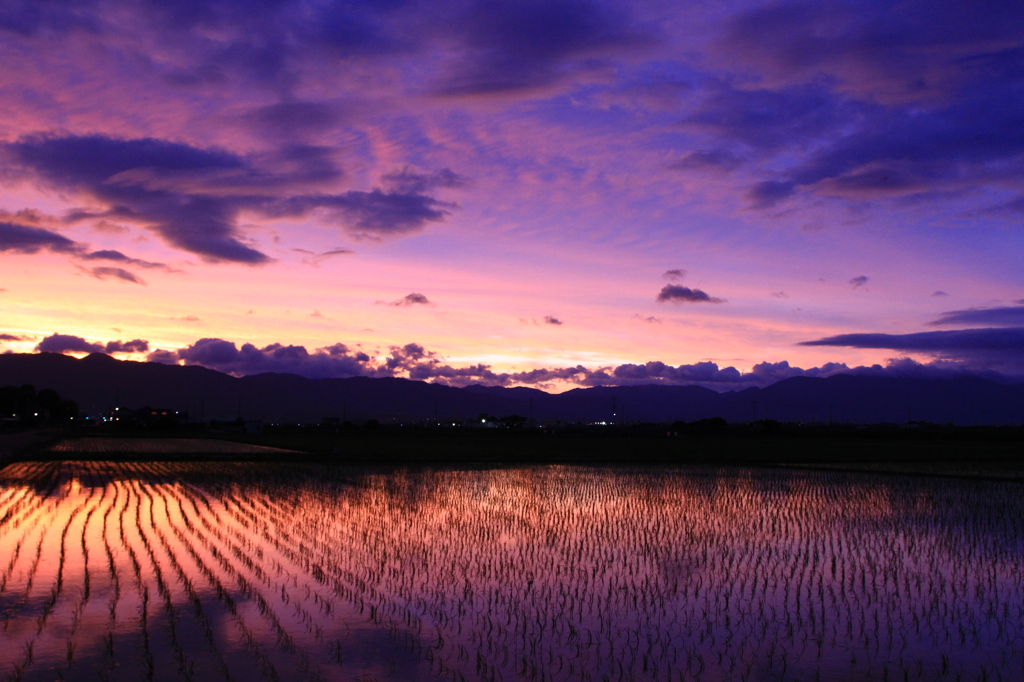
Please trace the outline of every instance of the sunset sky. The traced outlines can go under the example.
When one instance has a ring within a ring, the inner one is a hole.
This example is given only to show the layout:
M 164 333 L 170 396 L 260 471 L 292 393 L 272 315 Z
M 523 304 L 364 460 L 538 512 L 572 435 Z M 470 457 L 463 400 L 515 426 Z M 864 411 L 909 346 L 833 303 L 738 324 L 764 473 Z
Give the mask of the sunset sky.
M 693 2 L 322 0 L 16 0 L 0 7 L 0 350 L 109 353 L 119 358 L 197 364 L 238 374 L 284 370 L 310 376 L 401 376 L 452 383 L 526 384 L 556 390 L 591 384 L 698 383 L 720 389 L 879 364 L 878 372 L 1024 375 L 1024 4 L 1014 1 Z

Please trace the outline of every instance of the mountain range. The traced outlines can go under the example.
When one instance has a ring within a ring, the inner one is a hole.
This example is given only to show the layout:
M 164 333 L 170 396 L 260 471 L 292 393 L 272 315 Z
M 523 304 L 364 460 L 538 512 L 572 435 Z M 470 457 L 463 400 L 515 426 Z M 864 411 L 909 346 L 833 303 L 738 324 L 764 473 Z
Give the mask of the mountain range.
M 793 377 L 765 387 L 720 393 L 700 386 L 651 385 L 581 388 L 555 394 L 536 389 L 477 386 L 458 388 L 397 378 L 367 378 L 311 379 L 289 374 L 265 374 L 237 377 L 201 367 L 122 361 L 100 353 L 78 358 L 52 353 L 22 354 L 0 354 L 0 386 L 30 384 L 38 388 L 50 388 L 77 402 L 83 415 L 99 415 L 118 406 L 132 408 L 147 406 L 185 411 L 201 419 L 259 419 L 270 422 L 319 422 L 324 416 L 348 420 L 472 420 L 484 413 L 500 417 L 511 415 L 569 422 L 675 422 L 720 417 L 735 423 L 769 418 L 780 421 L 867 423 L 922 421 L 940 423 L 997 425 L 1024 423 L 1024 384 L 1003 384 L 976 377 L 920 378 L 836 375 L 826 378 Z

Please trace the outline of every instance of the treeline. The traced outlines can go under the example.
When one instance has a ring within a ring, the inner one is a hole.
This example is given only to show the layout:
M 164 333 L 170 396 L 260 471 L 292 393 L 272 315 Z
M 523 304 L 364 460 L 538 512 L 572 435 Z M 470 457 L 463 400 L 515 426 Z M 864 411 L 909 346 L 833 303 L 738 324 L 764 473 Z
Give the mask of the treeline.
M 50 389 L 36 390 L 35 386 L 25 385 L 23 386 L 8 386 L 0 387 L 0 417 L 5 425 L 23 426 L 47 423 L 64 423 L 78 416 L 78 404 L 71 400 L 63 399 L 57 391 Z

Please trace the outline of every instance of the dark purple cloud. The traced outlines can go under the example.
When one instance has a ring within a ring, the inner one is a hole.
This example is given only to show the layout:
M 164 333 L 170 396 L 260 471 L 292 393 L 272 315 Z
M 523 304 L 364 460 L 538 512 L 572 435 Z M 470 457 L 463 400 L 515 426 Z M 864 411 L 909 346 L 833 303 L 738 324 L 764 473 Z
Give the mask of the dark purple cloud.
M 697 168 L 736 159 L 763 178 L 747 190 L 751 207 L 765 210 L 801 193 L 835 196 L 855 201 L 894 197 L 923 202 L 944 192 L 977 193 L 994 181 L 1018 193 L 992 209 L 1006 211 L 1021 205 L 1024 168 L 1019 161 L 1024 151 L 1024 99 L 1018 95 L 1024 81 L 1024 5 L 1007 0 L 984 3 L 852 0 L 838 5 L 786 0 L 756 4 L 727 18 L 725 31 L 712 39 L 716 77 L 699 91 L 699 102 L 683 116 L 683 125 L 704 134 L 703 145 L 721 156 L 687 158 L 682 167 Z
M 258 199 L 243 196 L 227 197 L 205 194 L 200 185 L 222 185 L 239 176 L 248 175 L 245 160 L 224 150 L 207 150 L 150 138 L 126 140 L 99 135 L 85 136 L 31 136 L 5 146 L 19 166 L 54 187 L 85 192 L 108 205 L 107 212 L 86 217 L 112 217 L 140 222 L 159 233 L 168 243 L 209 259 L 259 264 L 269 258 L 238 240 L 234 224 L 237 213 L 244 205 L 260 203 Z
M 992 308 L 982 308 L 959 310 L 944 312 L 939 319 L 928 323 L 933 326 L 952 325 L 951 324 L 1001 326 L 1011 327 L 1018 326 L 1024 327 L 1024 305 Z
M 0 333 L 0 341 L 4 342 L 8 342 L 21 341 L 28 340 L 28 337 L 16 335 L 5 333 Z
M 422 293 L 413 292 L 399 299 L 386 303 L 388 305 L 396 307 L 409 307 L 419 305 L 425 305 L 429 306 L 434 304 Z M 384 301 L 377 301 L 378 304 L 385 304 Z
M 854 289 L 862 287 L 866 285 L 869 280 L 869 277 L 862 275 L 851 278 L 848 282 Z
M 672 281 L 678 281 L 684 278 L 687 271 L 684 269 L 670 269 L 663 273 L 663 277 Z
M 849 87 L 885 87 L 888 95 L 918 96 L 947 91 L 959 85 L 959 70 L 966 64 L 1006 60 L 999 56 L 1009 46 L 1019 44 L 1024 33 L 1024 8 L 1012 0 L 997 0 L 976 4 L 945 0 L 899 0 L 884 3 L 856 0 L 838 5 L 824 5 L 804 0 L 789 0 L 755 6 L 730 18 L 726 33 L 721 37 L 721 47 L 732 59 L 777 77 L 801 79 L 831 72 Z
M 388 191 L 404 194 L 421 194 L 439 188 L 459 188 L 468 185 L 468 180 L 447 168 L 431 173 L 421 172 L 409 166 L 385 174 L 381 178 L 381 182 Z
M 300 217 L 314 211 L 326 212 L 326 218 L 341 222 L 353 233 L 376 236 L 407 233 L 444 219 L 456 205 L 420 193 L 427 188 L 459 186 L 464 181 L 447 168 L 434 174 L 419 174 L 407 169 L 384 177 L 391 189 L 353 190 L 337 194 L 309 194 L 309 190 L 342 177 L 327 149 L 307 146 L 284 147 L 265 158 L 248 158 L 220 149 L 204 149 L 152 138 L 126 140 L 102 135 L 78 136 L 34 135 L 3 146 L 17 171 L 59 189 L 84 192 L 108 207 L 97 213 L 78 212 L 67 216 L 70 221 L 111 218 L 138 223 L 158 233 L 167 243 L 212 261 L 229 261 L 256 265 L 269 261 L 266 255 L 245 243 L 236 224 L 240 211 L 247 210 L 270 217 Z M 14 250 L 72 250 L 71 241 L 38 228 L 5 224 L 0 236 Z M 84 256 L 117 260 L 117 252 L 106 251 Z M 144 267 L 159 265 L 138 263 Z
M 696 109 L 683 120 L 684 126 L 722 138 L 738 142 L 761 151 L 774 151 L 798 141 L 808 141 L 828 132 L 848 118 L 844 108 L 849 106 L 818 86 L 801 86 L 779 90 L 750 88 L 741 89 L 726 85 L 713 87 Z M 694 160 L 712 161 L 735 160 L 735 156 L 721 150 L 717 155 L 698 157 Z
M 337 195 L 312 195 L 292 197 L 268 208 L 267 214 L 283 217 L 302 215 L 317 209 L 324 209 L 331 218 L 346 225 L 354 234 L 378 236 L 409 233 L 422 229 L 428 222 L 440 222 L 450 214 L 450 209 L 457 208 L 456 204 L 443 202 L 426 195 L 414 193 L 390 192 L 379 189 L 368 191 L 353 190 Z
M 136 339 L 128 342 L 114 341 L 108 342 L 105 347 L 105 352 L 109 354 L 112 353 L 135 353 L 146 352 L 150 349 L 148 341 L 140 339 Z
M 838 335 L 800 343 L 805 346 L 843 346 L 861 348 L 874 348 L 913 351 L 934 351 L 981 350 L 1014 351 L 1024 353 L 1024 328 L 993 328 L 924 332 L 905 334 L 858 333 Z
M 562 320 L 559 319 L 553 316 L 548 315 L 544 317 L 545 324 L 554 325 L 559 326 L 563 324 Z
M 340 344 L 310 352 L 305 347 L 275 343 L 262 348 L 246 343 L 239 348 L 232 342 L 215 338 L 204 338 L 187 347 L 174 351 L 160 350 L 150 354 L 151 360 L 169 364 L 181 361 L 187 365 L 199 365 L 238 376 L 262 373 L 290 373 L 313 378 L 389 375 L 386 373 L 380 374 L 368 356 L 360 351 L 354 352 Z
M 725 299 L 709 296 L 704 290 L 677 285 L 673 285 L 669 284 L 664 286 L 655 299 L 659 302 L 690 303 L 725 303 Z
M 5 251 L 28 254 L 32 254 L 45 250 L 61 253 L 73 253 L 77 251 L 78 247 L 75 242 L 61 235 L 51 231 L 36 227 L 7 222 L 0 222 L 0 252 Z
M 125 342 L 119 341 L 111 341 L 105 344 L 89 342 L 83 338 L 78 336 L 55 333 L 43 339 L 36 347 L 37 352 L 67 353 L 72 352 L 97 353 L 111 354 L 116 353 L 135 353 L 148 351 L 149 345 L 147 341 L 140 339 Z
M 1018 375 L 1024 370 L 1024 327 L 1006 327 L 924 332 L 897 335 L 876 333 L 864 333 L 844 334 L 800 343 L 805 346 L 841 346 L 858 348 L 889 349 L 898 351 L 923 353 L 963 363 L 967 366 L 977 368 L 1002 369 Z
M 438 91 L 448 95 L 482 95 L 520 91 L 553 83 L 564 77 L 566 66 L 574 62 L 604 55 L 638 50 L 651 42 L 651 33 L 638 27 L 626 8 L 589 0 L 479 0 L 468 5 L 454 16 L 444 16 L 447 32 L 462 44 L 462 53 L 451 73 L 442 78 Z
M 23 36 L 29 37 L 41 34 L 64 34 L 73 30 L 92 32 L 96 31 L 99 23 L 94 15 L 99 3 L 88 0 L 78 0 L 74 2 L 68 2 L 61 0 L 11 0 L 0 5 L 0 29 Z
M 141 285 L 145 285 L 145 281 L 134 274 L 122 268 L 105 266 L 103 267 L 96 267 L 88 269 L 89 274 L 98 279 L 105 279 L 112 278 L 131 283 Z
M 142 0 L 114 3 L 85 0 L 70 2 L 16 0 L 0 9 L 0 28 L 27 39 L 65 41 L 74 33 L 116 43 L 144 33 L 164 58 L 151 64 L 155 76 L 177 88 L 195 88 L 239 80 L 257 84 L 276 92 L 293 91 L 303 78 L 335 74 L 349 63 L 375 59 L 422 59 L 425 63 L 441 44 L 448 48 L 445 63 L 433 81 L 436 90 L 449 94 L 484 94 L 515 91 L 556 82 L 573 70 L 591 67 L 588 61 L 612 54 L 627 54 L 651 42 L 651 30 L 639 26 L 629 9 L 594 0 L 474 0 L 458 3 L 431 4 L 402 0 L 304 3 L 296 2 L 247 2 L 243 0 L 186 0 L 171 3 Z M 298 103 L 264 112 L 271 125 L 280 126 L 309 114 L 322 118 L 327 115 Z
M 34 254 L 44 250 L 64 254 L 76 260 L 85 261 L 109 261 L 146 268 L 155 268 L 171 271 L 175 271 L 162 263 L 156 263 L 130 257 L 116 250 L 90 251 L 86 245 L 67 238 L 55 232 L 34 226 L 0 221 L 0 252 L 6 251 L 25 254 Z M 109 266 L 82 268 L 87 273 L 99 279 L 113 278 L 137 284 L 146 284 L 143 280 L 124 268 Z
M 157 269 L 172 270 L 165 264 L 157 262 L 152 262 L 130 257 L 116 250 L 99 250 L 90 252 L 83 253 L 78 257 L 82 260 L 104 260 L 113 262 L 117 262 L 149 269 Z

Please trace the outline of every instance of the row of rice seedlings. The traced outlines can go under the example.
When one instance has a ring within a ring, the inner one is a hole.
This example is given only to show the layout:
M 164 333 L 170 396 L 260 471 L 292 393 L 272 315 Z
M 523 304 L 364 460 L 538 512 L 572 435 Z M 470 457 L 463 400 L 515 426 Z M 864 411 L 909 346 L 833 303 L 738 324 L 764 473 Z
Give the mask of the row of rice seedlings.
M 154 527 L 153 516 L 153 502 L 152 487 L 141 481 L 133 480 L 132 485 L 138 500 L 136 518 L 137 527 L 135 529 L 143 550 L 142 554 L 147 561 L 147 571 L 152 573 L 156 586 L 156 592 L 162 602 L 167 635 L 166 640 L 170 645 L 171 653 L 176 664 L 179 676 L 187 681 L 192 679 L 194 665 L 180 642 L 178 616 L 170 586 L 165 579 L 163 570 L 147 531 Z

